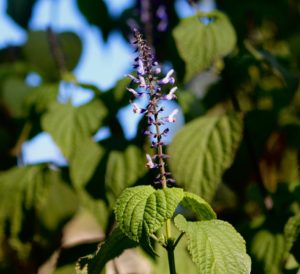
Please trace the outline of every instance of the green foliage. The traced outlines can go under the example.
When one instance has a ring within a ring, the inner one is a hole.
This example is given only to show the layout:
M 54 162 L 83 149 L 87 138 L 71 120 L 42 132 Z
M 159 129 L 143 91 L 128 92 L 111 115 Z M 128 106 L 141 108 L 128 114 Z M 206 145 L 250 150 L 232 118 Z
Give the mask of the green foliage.
M 190 81 L 192 77 L 212 65 L 217 59 L 226 55 L 232 51 L 236 42 L 236 37 L 234 29 L 226 15 L 220 12 L 216 11 L 209 13 L 200 13 L 194 16 L 183 19 L 173 31 L 173 35 L 175 39 L 178 50 L 186 65 L 185 81 Z
M 59 91 L 59 87 L 57 83 L 52 83 L 50 84 L 45 84 L 40 86 L 36 88 L 31 89 L 28 95 L 24 99 L 24 103 L 26 107 L 27 108 L 34 113 L 42 114 L 47 111 L 49 107 L 51 104 L 56 102 Z
M 8 108 L 10 113 L 13 117 L 20 118 L 25 116 L 26 112 L 24 108 L 24 100 L 29 93 L 30 93 L 30 89 L 21 78 L 9 78 L 4 82 L 1 96 L 3 101 Z
M 75 150 L 73 156 L 70 161 L 70 174 L 73 184 L 77 187 L 84 187 L 91 178 L 95 171 L 100 161 L 104 154 L 104 149 L 90 139 L 86 138 L 86 140 L 82 141 L 77 145 Z
M 185 232 L 188 243 L 188 249 L 192 257 L 193 262 L 197 265 L 198 273 L 250 273 L 251 265 L 250 259 L 246 252 L 245 241 L 240 235 L 229 223 L 219 220 L 211 220 L 196 222 L 187 222 L 182 215 L 178 215 L 175 219 L 175 224 L 180 231 Z
M 131 248 L 137 246 L 136 242 L 128 238 L 119 228 L 115 228 L 112 232 L 107 240 L 100 244 L 96 253 L 92 255 L 89 255 L 80 259 L 77 263 L 76 268 L 76 274 L 98 274 L 102 272 L 107 262 L 116 257 L 120 255 L 126 249 Z
M 101 243 L 96 253 L 80 260 L 77 273 L 104 273 L 106 263 L 121 254 L 124 249 L 139 245 L 144 248 L 143 255 L 151 264 L 153 273 L 166 273 L 170 270 L 166 262 L 174 249 L 176 273 L 250 273 L 250 264 L 243 239 L 225 220 L 237 227 L 247 242 L 252 261 L 251 274 L 299 274 L 300 252 L 299 224 L 300 200 L 299 168 L 300 130 L 300 100 L 299 77 L 300 72 L 299 5 L 297 0 L 252 1 L 215 0 L 218 10 L 206 13 L 200 11 L 196 5 L 202 1 L 185 1 L 195 8 L 195 15 L 180 20 L 175 8 L 176 1 L 137 1 L 119 14 L 110 14 L 110 2 L 105 0 L 75 1 L 78 12 L 111 43 L 110 34 L 121 32 L 126 40 L 132 35 L 129 25 L 136 24 L 153 47 L 156 59 L 162 66 L 162 75 L 170 67 L 175 69 L 178 104 L 182 111 L 186 124 L 166 149 L 170 156 L 166 170 L 176 181 L 174 188 L 162 189 L 146 186 L 153 183 L 156 173 L 145 168 L 145 152 L 149 152 L 149 141 L 140 132 L 148 126 L 145 118 L 139 123 L 137 134 L 132 140 L 125 139 L 127 128 L 120 124 L 120 109 L 128 106 L 131 95 L 125 88 L 134 86 L 134 82 L 125 77 L 108 90 L 103 92 L 95 84 L 81 82 L 71 73 L 82 57 L 81 33 L 64 32 L 55 34 L 54 29 L 32 31 L 28 27 L 36 0 L 8 0 L 6 12 L 23 30 L 27 40 L 22 44 L 1 44 L 0 59 L 0 273 L 24 274 L 43 272 L 39 267 L 60 250 L 54 274 L 74 273 L 76 259 L 94 251 L 99 238 L 68 245 L 69 234 L 76 226 L 71 222 L 65 225 L 80 210 L 89 212 L 106 240 Z M 56 163 L 24 165 L 23 144 L 28 141 L 35 142 L 44 130 L 48 132 L 67 159 L 67 165 L 59 168 Z M 81 88 L 94 96 L 91 101 L 78 107 L 62 99 L 60 87 L 67 87 L 73 99 L 73 89 Z M 92 137 L 100 128 L 109 128 L 110 136 L 106 139 L 95 142 Z M 158 32 L 157 27 L 167 18 L 167 32 Z M 161 2 L 166 9 L 162 19 L 158 9 Z M 178 229 L 172 226 L 174 215 L 181 213 L 175 219 Z M 149 2 L 151 11 L 147 13 L 144 3 Z M 124 272 L 121 264 L 115 272 Z M 56 9 L 56 1 L 48 1 Z M 161 90 L 168 92 L 168 85 Z
M 33 215 L 39 224 L 39 229 L 45 229 L 51 233 L 61 229 L 64 224 L 77 211 L 77 198 L 73 191 L 68 187 L 62 179 L 59 172 L 50 170 L 45 165 L 36 166 L 16 167 L 0 175 L 0 240 L 3 241 L 6 234 L 17 251 L 22 252 L 22 240 L 25 243 L 30 239 L 23 240 L 19 238 L 23 231 L 30 230 L 33 235 L 41 232 L 35 231 L 36 227 L 27 228 L 26 219 Z M 63 208 L 60 203 L 61 199 L 65 200 L 65 205 Z M 21 254 L 24 258 L 29 255 Z M 7 224 L 9 229 L 6 232 Z
M 82 51 L 82 46 L 80 38 L 74 33 L 68 32 L 64 32 L 57 35 L 57 39 L 61 49 L 52 48 L 51 49 L 50 42 L 50 38 L 46 31 L 37 31 L 33 32 L 28 32 L 28 39 L 26 43 L 23 47 L 23 52 L 25 57 L 32 66 L 33 69 L 35 70 L 47 79 L 52 80 L 58 80 L 60 76 L 59 73 L 59 69 L 65 69 L 70 70 L 74 69 L 78 62 Z M 53 52 L 59 50 L 61 50 L 63 60 L 55 60 L 53 56 L 58 53 Z M 65 68 L 59 68 L 60 64 L 56 64 L 63 61 Z
M 299 214 L 291 217 L 290 217 L 286 224 L 284 228 L 285 250 L 288 254 L 291 250 L 293 246 L 299 238 L 300 232 L 300 214 Z
M 240 141 L 242 132 L 242 121 L 240 115 L 234 114 L 216 115 L 208 115 L 196 119 L 184 126 L 177 134 L 168 149 L 170 156 L 170 168 L 179 184 L 201 196 L 208 200 L 211 200 L 221 180 L 221 177 L 224 172 L 231 164 L 234 158 L 234 155 Z
M 277 273 L 281 271 L 281 263 L 284 255 L 285 245 L 285 240 L 282 234 L 274 234 L 269 231 L 265 230 L 260 230 L 255 236 L 253 240 L 251 248 L 251 252 L 254 256 L 255 260 L 263 264 L 263 269 L 261 269 L 267 273 Z
M 105 183 L 107 190 L 113 198 L 113 200 L 117 199 L 123 190 L 127 187 L 131 186 L 140 178 L 146 173 L 146 169 L 144 165 L 144 156 L 139 148 L 133 145 L 129 145 L 124 151 L 120 151 L 114 150 L 109 153 L 105 174 Z
M 115 208 L 116 220 L 120 228 L 126 236 L 135 241 L 138 242 L 148 237 L 162 227 L 166 221 L 172 217 L 178 205 L 182 199 L 184 194 L 182 189 L 176 188 L 157 190 L 150 186 L 139 186 L 125 189 L 117 201 Z
M 194 194 L 189 192 L 184 192 L 184 197 L 180 203 L 185 209 L 189 209 L 190 210 L 196 215 L 197 219 L 202 220 L 208 220 L 217 218 L 215 213 L 209 204 L 203 199 L 197 195 Z
M 64 104 L 56 103 L 52 105 L 42 119 L 42 126 L 44 130 L 51 134 L 54 140 L 61 149 L 67 159 L 71 159 L 76 148 L 84 141 L 91 139 L 93 133 L 100 128 L 102 120 L 106 114 L 107 110 L 99 100 L 94 100 L 86 104 L 78 107 L 73 107 L 70 103 Z

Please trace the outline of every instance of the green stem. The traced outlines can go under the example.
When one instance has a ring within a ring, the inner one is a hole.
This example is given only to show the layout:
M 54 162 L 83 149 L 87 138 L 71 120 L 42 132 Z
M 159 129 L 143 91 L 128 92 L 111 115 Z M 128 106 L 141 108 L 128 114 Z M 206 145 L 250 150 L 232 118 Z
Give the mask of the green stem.
M 176 274 L 175 260 L 174 253 L 174 247 L 173 242 L 172 240 L 168 242 L 166 249 L 167 249 L 168 257 L 169 268 L 170 274 Z

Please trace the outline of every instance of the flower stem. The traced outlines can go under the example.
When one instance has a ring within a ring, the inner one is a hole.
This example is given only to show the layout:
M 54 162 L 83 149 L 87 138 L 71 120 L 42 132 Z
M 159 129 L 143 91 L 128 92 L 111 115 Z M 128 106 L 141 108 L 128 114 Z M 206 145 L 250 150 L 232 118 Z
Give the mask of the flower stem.
M 170 239 L 167 244 L 166 250 L 167 248 L 168 258 L 169 268 L 170 274 L 176 274 L 175 258 L 174 255 L 174 244 L 172 239 Z

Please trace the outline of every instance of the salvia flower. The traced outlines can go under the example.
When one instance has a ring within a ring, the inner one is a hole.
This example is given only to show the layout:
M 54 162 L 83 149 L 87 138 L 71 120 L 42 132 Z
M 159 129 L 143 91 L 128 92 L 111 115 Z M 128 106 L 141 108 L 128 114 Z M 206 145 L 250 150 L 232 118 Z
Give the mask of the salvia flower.
M 161 130 L 160 126 L 166 123 L 174 123 L 176 120 L 175 116 L 178 112 L 178 109 L 173 110 L 166 118 L 163 114 L 164 108 L 159 105 L 162 100 L 172 100 L 176 99 L 175 93 L 177 89 L 177 86 L 171 87 L 175 84 L 174 71 L 172 68 L 165 76 L 161 76 L 161 69 L 158 64 L 154 59 L 153 53 L 151 49 L 143 38 L 140 32 L 136 29 L 134 29 L 134 44 L 138 55 L 135 59 L 134 66 L 133 66 L 136 71 L 136 76 L 129 74 L 128 77 L 132 80 L 131 85 L 137 85 L 137 88 L 127 88 L 134 98 L 137 98 L 146 95 L 148 100 L 147 104 L 145 108 L 141 108 L 137 103 L 130 101 L 133 106 L 133 112 L 139 114 L 145 114 L 149 128 L 152 127 L 156 130 L 145 129 L 142 134 L 149 136 L 152 141 L 151 147 L 155 149 L 156 151 L 153 156 L 146 154 L 147 161 L 146 166 L 151 169 L 155 168 L 159 168 L 159 174 L 157 178 L 158 183 L 165 187 L 170 183 L 173 185 L 174 181 L 169 173 L 165 171 L 165 160 L 169 156 L 163 153 L 163 149 L 164 143 L 162 139 L 164 137 L 168 134 L 169 130 L 168 128 Z M 163 94 L 162 90 L 164 85 L 170 85 L 168 94 Z

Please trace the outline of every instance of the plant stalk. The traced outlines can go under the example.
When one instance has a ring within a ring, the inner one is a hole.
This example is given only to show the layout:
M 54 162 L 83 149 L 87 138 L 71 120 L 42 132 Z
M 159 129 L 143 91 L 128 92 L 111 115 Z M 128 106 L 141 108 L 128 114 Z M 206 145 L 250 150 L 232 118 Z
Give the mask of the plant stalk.
M 175 258 L 174 255 L 174 248 L 173 241 L 169 241 L 168 245 L 167 243 L 167 248 L 168 258 L 169 268 L 170 274 L 176 274 Z

